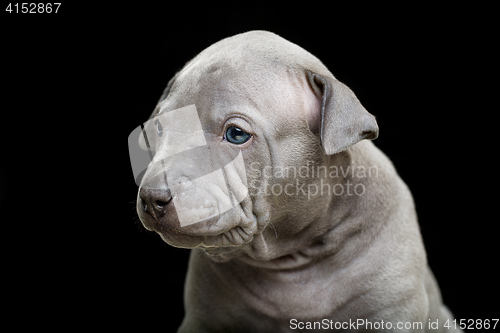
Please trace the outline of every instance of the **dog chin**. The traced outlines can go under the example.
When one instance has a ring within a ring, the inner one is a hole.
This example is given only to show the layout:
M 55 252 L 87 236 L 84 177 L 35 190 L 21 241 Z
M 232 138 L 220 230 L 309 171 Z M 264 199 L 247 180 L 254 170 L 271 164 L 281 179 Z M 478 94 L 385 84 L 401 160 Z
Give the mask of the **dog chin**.
M 176 215 L 171 212 L 167 212 L 162 218 L 158 219 L 148 212 L 138 210 L 139 216 L 143 224 L 146 229 L 158 233 L 165 242 L 174 247 L 194 249 L 193 248 L 207 249 L 230 248 L 239 247 L 252 241 L 254 235 L 257 231 L 257 219 L 253 216 L 246 216 L 243 210 L 236 207 L 218 216 L 215 216 L 200 222 L 182 226 L 179 221 Z
M 156 231 L 166 243 L 172 246 L 182 248 L 187 248 L 191 249 L 195 248 L 199 248 L 204 250 L 211 255 L 216 255 L 216 256 L 236 251 L 240 247 L 252 241 L 253 239 L 253 233 L 250 233 L 240 226 L 236 226 L 224 232 L 214 235 L 202 235 L 204 234 L 194 235 L 186 234 L 173 229 L 167 230 L 164 229 Z

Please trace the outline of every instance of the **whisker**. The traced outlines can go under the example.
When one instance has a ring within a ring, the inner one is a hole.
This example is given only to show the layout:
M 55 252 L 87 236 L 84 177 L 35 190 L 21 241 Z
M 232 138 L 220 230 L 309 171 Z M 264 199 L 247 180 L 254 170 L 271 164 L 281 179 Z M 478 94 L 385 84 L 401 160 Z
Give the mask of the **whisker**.
M 274 231 L 275 233 L 275 237 L 278 238 L 277 232 L 273 224 L 271 223 L 273 222 L 269 222 L 269 223 Z
M 199 255 L 198 253 L 197 262 L 199 262 L 200 261 L 203 255 L 204 255 L 203 251 L 204 250 L 200 251 Z

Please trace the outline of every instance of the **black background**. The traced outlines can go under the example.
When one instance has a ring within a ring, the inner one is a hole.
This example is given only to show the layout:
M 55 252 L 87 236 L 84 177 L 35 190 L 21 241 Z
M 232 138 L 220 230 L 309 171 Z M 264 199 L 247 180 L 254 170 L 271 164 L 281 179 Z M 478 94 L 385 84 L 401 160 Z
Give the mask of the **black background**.
M 414 195 L 429 263 L 439 282 L 444 300 L 458 319 L 499 318 L 497 215 L 497 145 L 498 117 L 496 67 L 497 26 L 491 19 L 492 8 L 389 7 L 323 7 L 316 3 L 273 7 L 255 4 L 204 6 L 193 4 L 172 8 L 135 4 L 118 4 L 105 8 L 96 4 L 62 4 L 58 14 L 12 14 L 1 12 L 2 29 L 1 76 L 2 85 L 0 187 L 0 218 L 2 233 L 4 289 L 16 295 L 4 301 L 21 327 L 33 323 L 46 327 L 60 326 L 174 331 L 182 319 L 182 292 L 189 251 L 169 247 L 155 234 L 145 231 L 137 220 L 135 201 L 137 189 L 132 176 L 127 147 L 127 135 L 149 116 L 170 77 L 197 53 L 220 39 L 249 30 L 269 30 L 305 48 L 324 62 L 336 77 L 351 88 L 368 111 L 377 117 L 381 133 L 375 144 L 388 155 Z

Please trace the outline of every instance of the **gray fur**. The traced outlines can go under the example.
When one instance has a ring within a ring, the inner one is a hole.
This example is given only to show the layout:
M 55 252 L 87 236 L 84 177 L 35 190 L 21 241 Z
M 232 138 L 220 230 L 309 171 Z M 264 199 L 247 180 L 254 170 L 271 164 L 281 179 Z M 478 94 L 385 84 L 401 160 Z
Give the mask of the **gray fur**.
M 254 31 L 227 38 L 207 48 L 187 64 L 169 84 L 153 116 L 195 103 L 211 154 L 230 161 L 229 155 L 242 152 L 245 163 L 249 194 L 241 203 L 215 219 L 180 227 L 171 204 L 164 216 L 149 214 L 138 205 L 139 216 L 147 229 L 156 231 L 170 245 L 192 249 L 185 289 L 185 318 L 178 332 L 292 332 L 290 320 L 313 322 L 327 319 L 342 323 L 362 319 L 374 322 L 422 322 L 423 329 L 381 329 L 372 331 L 423 332 L 446 332 L 442 325 L 453 316 L 442 303 L 438 286 L 428 266 L 411 193 L 397 174 L 391 162 L 369 139 L 375 139 L 379 133 L 375 118 L 364 109 L 351 90 L 337 80 L 318 59 L 303 49 L 270 32 Z M 192 187 L 191 180 L 181 176 L 186 166 L 172 160 L 149 168 L 141 185 L 144 193 L 152 193 L 151 188 L 165 192 L 166 186 L 162 181 L 164 172 L 179 180 L 177 188 L 170 188 L 173 197 Z M 228 119 L 252 135 L 251 140 L 239 148 L 223 140 L 224 129 Z M 208 204 L 200 191 L 191 190 L 190 200 L 205 210 Z M 429 323 L 439 320 L 440 330 L 429 330 Z M 235 180 L 228 179 L 231 188 L 241 175 L 236 172 Z M 327 193 L 311 193 L 316 189 L 325 188 Z M 314 170 L 304 176 L 305 168 Z

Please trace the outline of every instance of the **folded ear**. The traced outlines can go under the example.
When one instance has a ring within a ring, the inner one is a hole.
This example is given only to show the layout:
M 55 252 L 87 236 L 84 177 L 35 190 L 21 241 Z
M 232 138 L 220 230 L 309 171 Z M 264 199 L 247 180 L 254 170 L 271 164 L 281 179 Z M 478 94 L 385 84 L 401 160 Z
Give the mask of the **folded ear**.
M 320 119 L 320 135 L 322 147 L 329 156 L 342 151 L 364 139 L 372 140 L 378 138 L 378 126 L 374 117 L 365 110 L 352 91 L 346 86 L 337 80 L 332 78 L 326 78 L 317 74 L 307 71 L 307 75 L 309 83 L 314 92 L 321 102 Z

